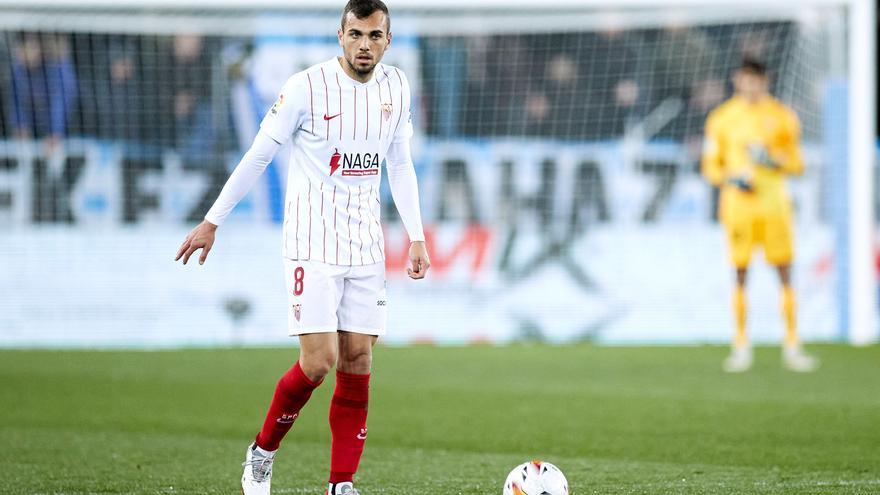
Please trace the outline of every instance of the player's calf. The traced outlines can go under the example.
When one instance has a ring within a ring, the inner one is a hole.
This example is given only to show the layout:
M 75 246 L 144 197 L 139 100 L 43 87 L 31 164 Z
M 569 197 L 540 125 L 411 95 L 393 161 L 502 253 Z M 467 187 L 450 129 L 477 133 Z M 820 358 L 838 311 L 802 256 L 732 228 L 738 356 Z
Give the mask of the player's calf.
M 279 448 L 281 442 L 299 415 L 301 409 L 307 403 L 315 389 L 320 385 L 322 381 L 312 381 L 303 371 L 298 361 L 289 371 L 282 376 L 278 383 L 263 426 L 256 438 L 256 445 L 265 450 L 273 452 Z
M 336 377 L 336 385 L 329 412 L 329 419 L 332 436 L 331 447 L 331 469 L 329 483 L 334 484 L 349 483 L 353 481 L 353 476 L 357 472 L 367 436 L 367 421 L 370 374 L 352 374 L 337 370 Z

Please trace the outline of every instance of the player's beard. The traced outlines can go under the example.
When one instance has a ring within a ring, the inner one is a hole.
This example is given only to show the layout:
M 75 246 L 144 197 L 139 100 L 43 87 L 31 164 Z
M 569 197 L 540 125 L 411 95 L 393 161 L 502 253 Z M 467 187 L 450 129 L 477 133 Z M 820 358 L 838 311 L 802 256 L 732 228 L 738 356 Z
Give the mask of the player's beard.
M 346 62 L 349 66 L 351 70 L 360 76 L 365 77 L 371 75 L 377 64 L 374 58 L 368 66 L 362 66 L 360 67 L 356 64 L 357 60 L 357 55 L 355 55 L 352 60 L 346 58 Z

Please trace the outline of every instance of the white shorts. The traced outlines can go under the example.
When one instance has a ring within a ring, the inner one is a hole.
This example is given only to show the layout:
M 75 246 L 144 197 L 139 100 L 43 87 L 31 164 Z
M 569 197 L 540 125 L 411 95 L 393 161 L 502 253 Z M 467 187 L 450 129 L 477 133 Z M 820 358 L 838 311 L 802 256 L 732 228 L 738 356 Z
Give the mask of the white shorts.
M 387 316 L 385 266 L 383 262 L 360 266 L 335 265 L 313 261 L 302 261 L 283 258 L 288 297 L 289 332 L 291 336 L 311 333 L 334 332 L 338 330 L 380 336 L 385 334 Z

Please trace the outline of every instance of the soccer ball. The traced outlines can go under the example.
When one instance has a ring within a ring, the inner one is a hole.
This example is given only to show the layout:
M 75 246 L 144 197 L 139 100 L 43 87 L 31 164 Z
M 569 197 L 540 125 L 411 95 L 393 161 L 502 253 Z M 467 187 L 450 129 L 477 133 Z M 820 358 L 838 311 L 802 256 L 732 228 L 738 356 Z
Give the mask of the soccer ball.
M 520 465 L 513 469 L 506 479 L 503 490 L 503 495 L 569 495 L 567 480 L 561 471 L 551 463 L 535 460 Z

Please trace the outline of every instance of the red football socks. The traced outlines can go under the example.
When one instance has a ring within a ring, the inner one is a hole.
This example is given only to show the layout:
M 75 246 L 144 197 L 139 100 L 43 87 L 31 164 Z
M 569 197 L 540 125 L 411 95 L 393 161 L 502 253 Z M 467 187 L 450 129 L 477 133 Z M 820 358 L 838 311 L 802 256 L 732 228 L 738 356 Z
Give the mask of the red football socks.
M 277 450 L 281 441 L 291 428 L 301 409 L 310 398 L 314 389 L 318 387 L 321 382 L 312 382 L 303 372 L 298 361 L 295 365 L 283 375 L 279 381 L 262 429 L 256 438 L 256 445 L 267 451 Z
M 366 421 L 367 417 L 370 374 L 360 375 L 336 371 L 336 385 L 329 412 L 329 419 L 332 436 L 331 453 L 331 470 L 329 482 L 334 483 L 348 482 L 353 481 L 353 476 L 357 469 L 362 455 L 367 434 Z

